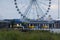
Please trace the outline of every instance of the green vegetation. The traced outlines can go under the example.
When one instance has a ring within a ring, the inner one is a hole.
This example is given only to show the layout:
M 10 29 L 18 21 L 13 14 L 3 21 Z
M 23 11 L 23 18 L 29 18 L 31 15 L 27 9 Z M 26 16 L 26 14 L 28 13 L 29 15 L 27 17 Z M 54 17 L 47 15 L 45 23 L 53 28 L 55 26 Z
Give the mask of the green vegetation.
M 4 30 L 0 30 L 0 40 L 60 40 L 60 34 L 54 34 L 47 31 L 32 31 L 26 32 L 22 32 L 15 30 L 8 30 L 10 31 L 6 30 L 8 31 Z

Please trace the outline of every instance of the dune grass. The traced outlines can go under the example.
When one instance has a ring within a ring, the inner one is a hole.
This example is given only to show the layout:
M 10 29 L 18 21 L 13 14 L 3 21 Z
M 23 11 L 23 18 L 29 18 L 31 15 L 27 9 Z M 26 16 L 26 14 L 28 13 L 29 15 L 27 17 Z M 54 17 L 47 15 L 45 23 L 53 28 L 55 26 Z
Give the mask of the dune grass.
M 15 30 L 10 30 L 8 31 L 4 30 L 0 30 L 0 40 L 60 40 L 60 34 L 54 34 L 47 31 L 32 31 L 26 32 L 22 32 Z

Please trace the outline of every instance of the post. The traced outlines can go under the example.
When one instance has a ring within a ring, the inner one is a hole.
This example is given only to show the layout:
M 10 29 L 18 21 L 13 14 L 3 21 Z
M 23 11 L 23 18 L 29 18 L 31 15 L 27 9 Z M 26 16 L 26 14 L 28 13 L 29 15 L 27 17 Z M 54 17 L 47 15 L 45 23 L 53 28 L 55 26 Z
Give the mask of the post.
M 59 0 L 58 1 L 58 20 L 59 18 Z

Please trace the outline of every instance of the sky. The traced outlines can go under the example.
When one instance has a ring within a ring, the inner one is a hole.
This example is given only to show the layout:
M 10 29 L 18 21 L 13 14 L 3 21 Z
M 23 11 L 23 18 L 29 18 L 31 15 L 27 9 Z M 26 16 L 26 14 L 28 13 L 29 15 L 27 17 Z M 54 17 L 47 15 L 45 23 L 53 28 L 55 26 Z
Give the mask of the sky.
M 17 12 L 14 4 L 14 0 L 0 0 L 0 19 L 20 19 L 22 17 L 18 14 L 18 12 Z M 51 8 L 47 16 L 49 15 L 51 15 L 51 16 L 53 19 L 57 19 L 58 18 L 58 0 L 52 0 Z M 60 11 L 60 8 L 59 8 L 59 11 Z M 24 1 L 22 0 L 22 1 Z M 60 2 L 60 1 L 59 2 Z M 60 3 L 59 3 L 60 4 Z M 59 6 L 60 6 L 60 5 Z M 60 15 L 60 14 L 59 15 Z

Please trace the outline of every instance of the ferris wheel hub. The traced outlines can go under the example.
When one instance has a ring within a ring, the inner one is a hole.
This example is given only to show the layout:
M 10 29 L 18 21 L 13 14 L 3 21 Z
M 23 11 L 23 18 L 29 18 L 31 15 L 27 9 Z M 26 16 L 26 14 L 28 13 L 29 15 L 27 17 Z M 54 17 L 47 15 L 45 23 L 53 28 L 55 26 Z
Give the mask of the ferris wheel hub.
M 37 0 L 32 0 L 33 2 Z

